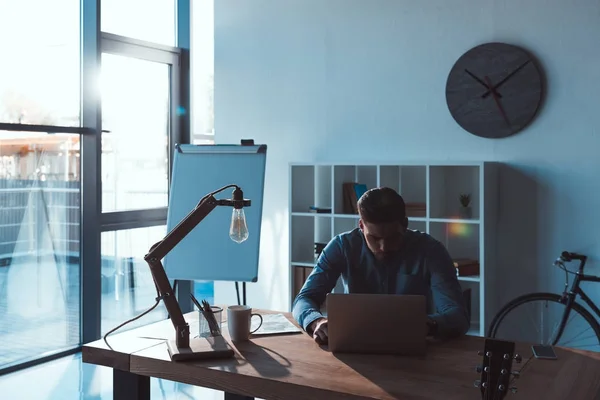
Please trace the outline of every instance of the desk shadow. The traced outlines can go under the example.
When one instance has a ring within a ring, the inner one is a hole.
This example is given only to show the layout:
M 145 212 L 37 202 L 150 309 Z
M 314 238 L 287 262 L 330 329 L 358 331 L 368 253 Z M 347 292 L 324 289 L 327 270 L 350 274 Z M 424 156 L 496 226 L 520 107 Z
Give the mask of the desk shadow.
M 290 375 L 291 362 L 285 357 L 279 353 L 273 350 L 255 343 L 251 341 L 237 342 L 232 342 L 238 353 L 242 356 L 246 363 L 250 364 L 262 377 L 279 378 Z
M 448 342 L 441 340 L 428 340 L 424 354 L 417 355 L 344 353 L 332 352 L 325 346 L 320 347 L 330 352 L 335 358 L 360 375 L 365 378 L 393 398 L 425 398 L 423 394 L 427 392 L 428 379 L 439 374 L 439 363 L 435 363 L 435 357 L 440 357 L 436 347 L 446 347 Z M 407 383 L 399 385 L 399 378 L 405 379 Z M 451 396 L 447 398 L 457 398 Z
M 410 366 L 416 359 L 423 360 L 424 356 L 404 356 L 382 355 L 370 355 L 366 358 L 364 354 L 340 353 L 334 352 L 332 355 L 358 374 L 365 378 L 393 398 L 404 398 L 407 393 L 402 393 L 398 385 L 399 374 L 403 371 L 410 370 Z

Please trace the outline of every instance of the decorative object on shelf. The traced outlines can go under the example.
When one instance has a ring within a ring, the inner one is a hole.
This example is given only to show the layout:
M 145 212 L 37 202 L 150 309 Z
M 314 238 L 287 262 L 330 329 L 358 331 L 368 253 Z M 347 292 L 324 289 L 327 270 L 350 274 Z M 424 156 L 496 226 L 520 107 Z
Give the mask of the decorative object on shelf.
M 328 214 L 332 211 L 330 207 L 324 207 L 310 206 L 309 208 L 309 212 L 314 213 L 319 213 Z
M 464 258 L 458 258 L 453 260 L 454 265 L 456 269 L 457 276 L 461 277 L 468 276 L 475 276 L 480 274 L 480 265 L 478 261 L 474 259 Z
M 460 194 L 459 199 L 461 206 L 459 210 L 459 212 L 460 218 L 464 219 L 468 219 L 472 218 L 471 198 L 471 194 Z
M 482 399 L 495 399 L 502 400 L 510 390 L 513 394 L 517 392 L 517 388 L 511 386 L 512 381 L 521 375 L 516 371 L 512 371 L 512 364 L 514 359 L 519 364 L 522 359 L 520 355 L 515 353 L 515 342 L 487 338 L 484 343 L 484 350 L 477 353 L 483 357 L 482 364 L 476 366 L 476 371 L 480 374 L 480 378 L 473 383 L 475 387 L 480 388 Z
M 467 51 L 456 61 L 449 74 L 446 85 L 446 100 L 451 115 L 462 128 L 474 135 L 486 138 L 502 138 L 510 136 L 524 129 L 533 119 L 539 110 L 543 96 L 543 79 L 541 70 L 532 56 L 524 49 L 514 45 L 493 42 L 479 45 Z
M 421 202 L 407 202 L 405 205 L 406 213 L 407 217 L 426 217 L 426 204 Z
M 315 261 L 320 256 L 325 247 L 326 247 L 327 243 L 323 243 L 317 242 L 315 244 Z
M 353 182 L 344 182 L 343 187 L 344 201 L 343 210 L 345 214 L 358 214 L 357 203 L 358 199 L 368 190 L 366 184 L 362 184 Z

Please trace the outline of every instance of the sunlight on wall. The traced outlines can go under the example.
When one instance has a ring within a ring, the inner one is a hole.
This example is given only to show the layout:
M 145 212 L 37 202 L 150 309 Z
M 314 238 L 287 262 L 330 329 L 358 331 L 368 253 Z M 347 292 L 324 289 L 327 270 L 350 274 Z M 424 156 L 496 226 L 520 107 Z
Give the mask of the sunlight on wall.
M 289 281 L 288 276 L 289 271 L 288 258 L 288 218 L 287 220 L 288 210 L 276 211 L 272 217 L 268 218 L 263 217 L 261 239 L 259 274 L 259 281 L 266 282 L 260 295 L 262 300 L 266 303 L 274 299 L 286 299 L 289 292 Z M 289 304 L 284 302 L 280 304 L 272 304 L 271 307 L 280 310 L 288 310 Z
M 269 212 L 270 208 L 265 204 L 261 230 L 261 241 L 258 276 L 258 283 L 247 283 L 247 304 L 254 308 L 265 308 L 288 312 L 290 307 L 289 294 L 289 272 L 290 268 L 288 262 L 289 244 L 287 209 Z M 237 301 L 234 286 L 232 282 L 215 281 L 215 304 L 236 304 Z

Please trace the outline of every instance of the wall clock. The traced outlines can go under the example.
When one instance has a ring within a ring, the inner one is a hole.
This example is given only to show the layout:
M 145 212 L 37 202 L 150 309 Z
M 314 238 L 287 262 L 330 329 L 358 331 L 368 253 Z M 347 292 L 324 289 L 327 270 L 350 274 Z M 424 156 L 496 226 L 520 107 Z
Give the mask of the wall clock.
M 542 102 L 543 80 L 542 73 L 532 56 L 520 47 L 503 43 L 485 43 L 470 49 L 458 59 L 450 71 L 446 85 L 446 100 L 451 115 L 462 128 L 475 135 L 487 138 L 503 138 L 519 132 L 533 120 Z

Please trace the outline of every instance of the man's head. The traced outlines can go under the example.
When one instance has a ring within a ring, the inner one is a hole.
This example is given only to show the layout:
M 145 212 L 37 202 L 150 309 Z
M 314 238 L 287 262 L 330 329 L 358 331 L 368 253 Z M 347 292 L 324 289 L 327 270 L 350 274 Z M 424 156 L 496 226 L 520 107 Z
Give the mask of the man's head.
M 403 198 L 393 189 L 385 187 L 371 189 L 364 193 L 358 201 L 358 209 L 360 217 L 359 226 L 363 233 L 368 246 L 377 259 L 384 259 L 396 252 L 400 249 L 403 242 L 403 238 L 408 225 L 408 220 L 406 216 L 405 205 Z

